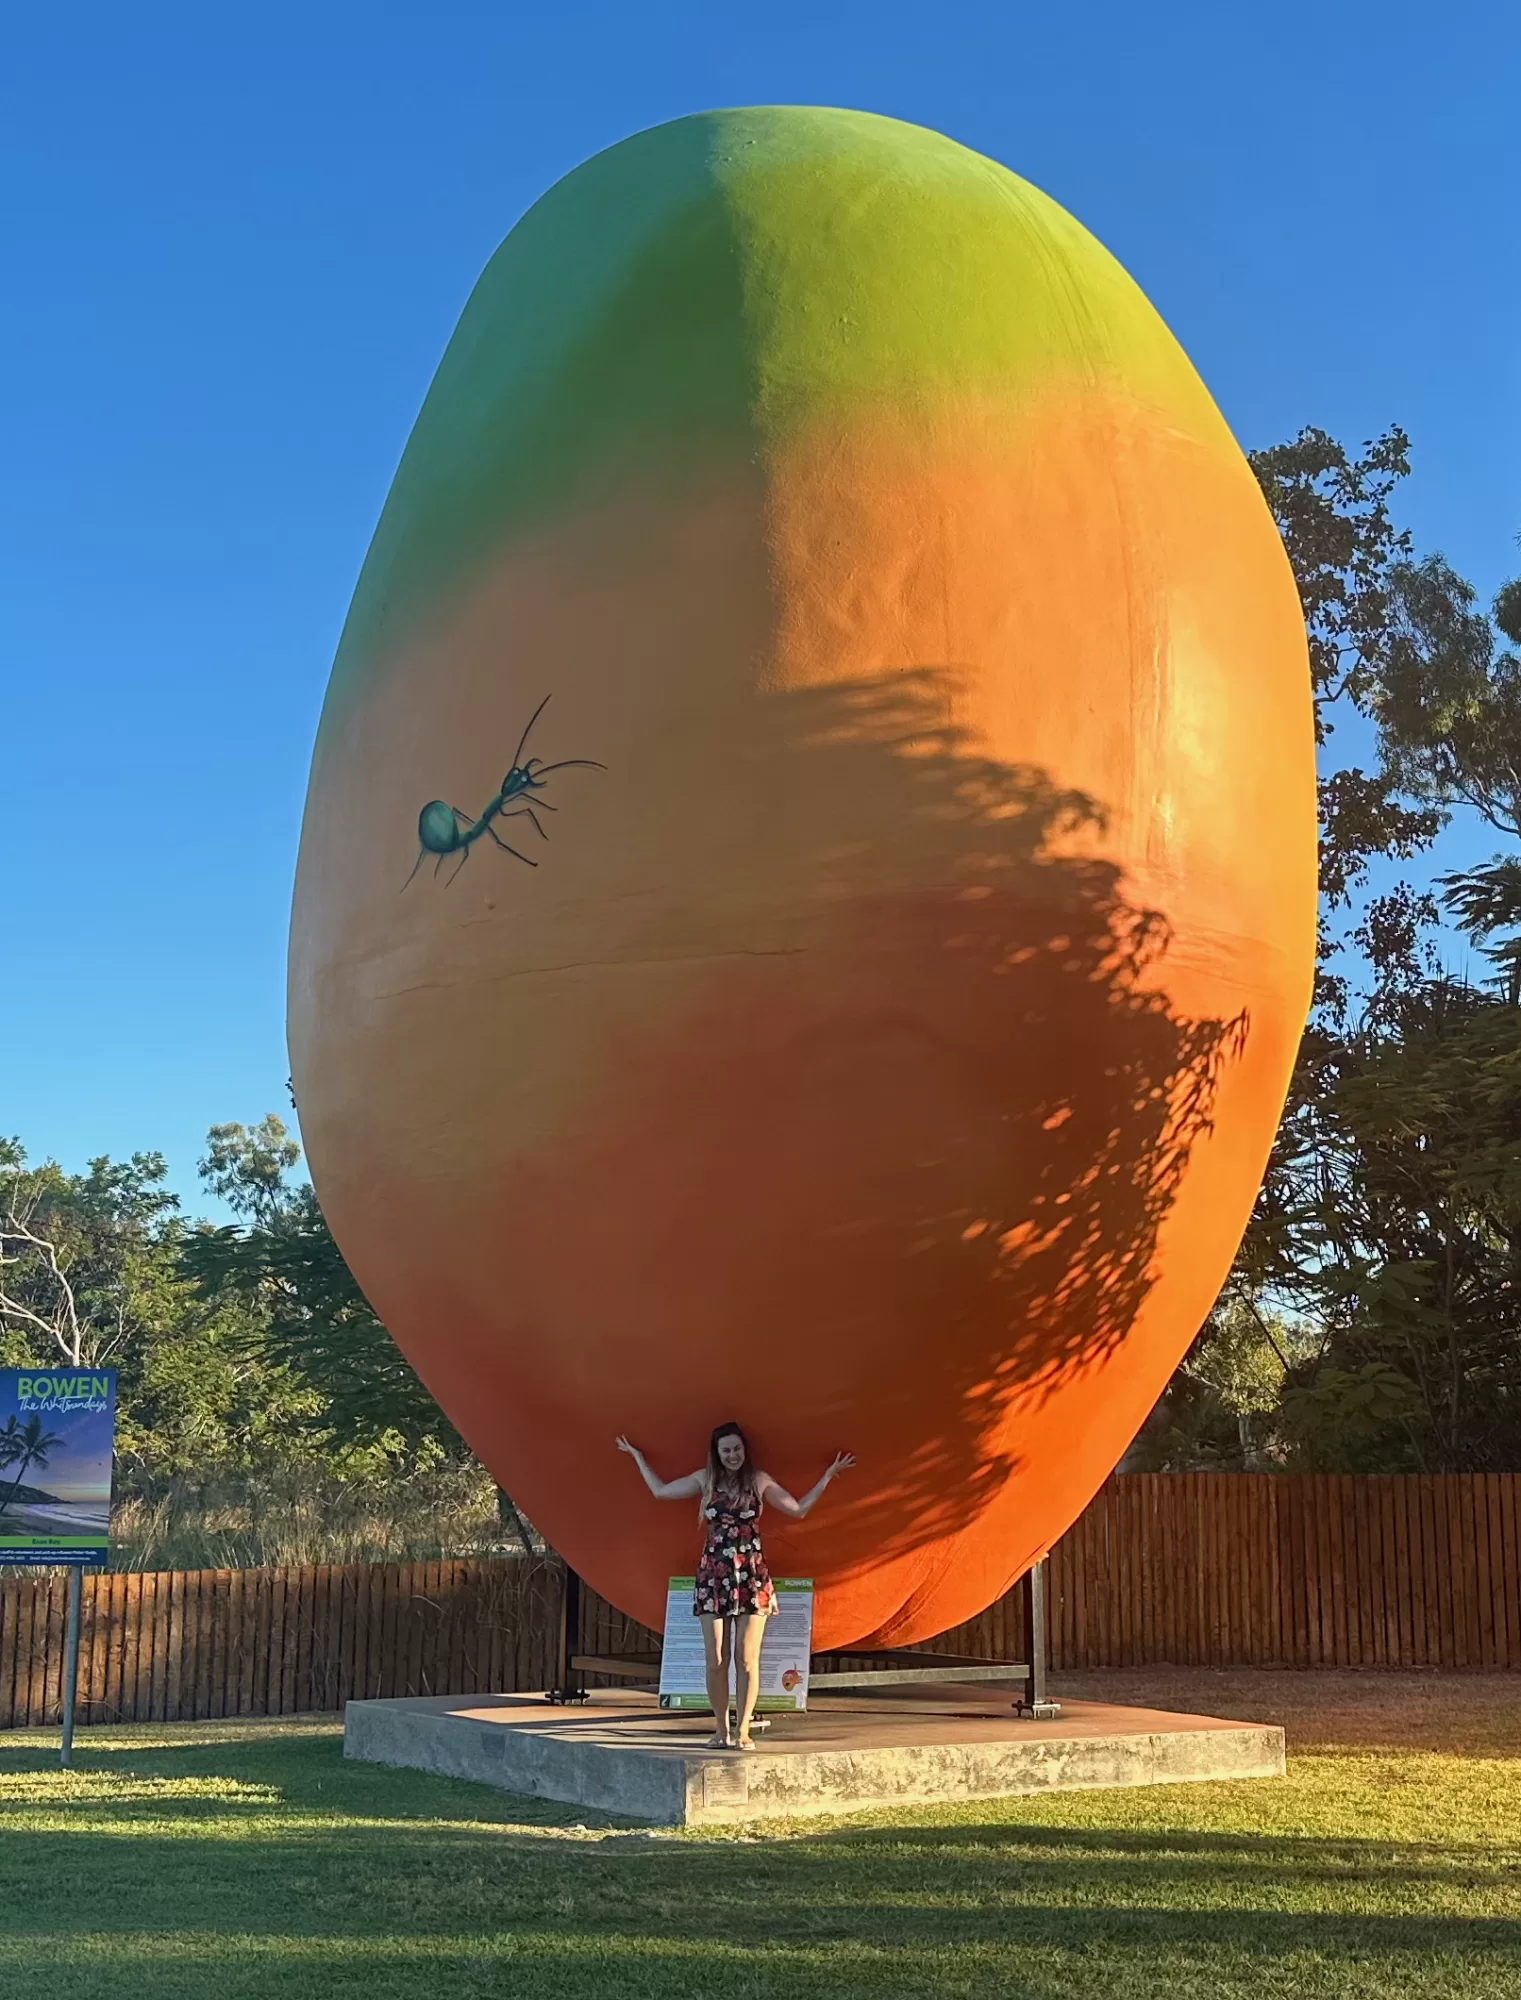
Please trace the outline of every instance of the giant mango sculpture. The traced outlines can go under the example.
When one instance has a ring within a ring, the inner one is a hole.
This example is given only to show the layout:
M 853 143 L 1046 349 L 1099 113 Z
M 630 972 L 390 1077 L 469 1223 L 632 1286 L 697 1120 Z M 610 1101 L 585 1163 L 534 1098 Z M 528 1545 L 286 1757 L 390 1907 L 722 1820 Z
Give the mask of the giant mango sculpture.
M 668 1575 L 692 1568 L 697 1520 L 648 1498 L 612 1439 L 626 1430 L 667 1477 L 697 1465 L 713 1424 L 739 1418 L 771 1472 L 800 1491 L 841 1447 L 860 1464 L 804 1525 L 769 1523 L 772 1568 L 818 1579 L 817 1642 L 910 1642 L 974 1614 L 1051 1545 L 1114 1466 L 1203 1319 L 1231 1259 L 1267 1157 L 1308 1000 L 1314 928 L 1313 744 L 1305 643 L 1290 569 L 1247 465 L 1185 356 L 1129 277 L 1060 207 L 1000 167 L 928 131 L 857 113 L 782 108 L 691 117 L 629 139 L 569 174 L 506 237 L 468 303 L 410 438 L 361 575 L 325 700 L 302 836 L 291 945 L 290 1042 L 301 1123 L 319 1196 L 353 1272 L 431 1392 L 557 1550 L 629 1614 L 657 1621 Z

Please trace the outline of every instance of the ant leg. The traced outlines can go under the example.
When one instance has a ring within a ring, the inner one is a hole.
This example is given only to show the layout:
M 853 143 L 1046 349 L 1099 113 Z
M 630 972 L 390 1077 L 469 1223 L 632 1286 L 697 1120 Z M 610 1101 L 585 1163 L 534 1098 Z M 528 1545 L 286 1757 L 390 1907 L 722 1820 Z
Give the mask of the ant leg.
M 460 858 L 455 870 L 448 879 L 445 886 L 449 886 L 455 880 L 468 859 L 470 851 L 468 847 L 460 849 Z
M 506 812 L 499 815 L 503 820 L 515 817 L 524 816 L 529 817 L 541 838 L 547 840 L 547 835 L 536 816 L 535 807 L 526 805 L 511 812 Z
M 488 826 L 486 830 L 497 846 L 522 861 L 527 865 L 536 867 L 538 864 L 532 858 L 522 854 L 503 840 L 492 827 Z
M 422 863 L 427 850 L 420 846 L 418 855 L 412 870 L 403 886 L 403 890 L 398 893 L 404 893 L 406 888 L 410 885 Z

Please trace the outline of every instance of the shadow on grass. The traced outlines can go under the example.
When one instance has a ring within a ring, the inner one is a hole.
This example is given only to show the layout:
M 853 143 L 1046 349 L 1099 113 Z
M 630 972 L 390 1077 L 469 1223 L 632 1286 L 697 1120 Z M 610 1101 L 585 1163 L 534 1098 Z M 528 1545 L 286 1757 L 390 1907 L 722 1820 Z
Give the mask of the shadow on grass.
M 267 1954 L 271 1992 L 279 1957 L 398 1971 L 387 1993 L 491 1960 L 531 1994 L 575 1971 L 575 1993 L 768 1991 L 721 1976 L 725 1954 L 806 1974 L 801 1994 L 832 1973 L 835 1993 L 922 1991 L 941 1955 L 1031 1954 L 1017 1991 L 1039 1996 L 1076 1990 L 1036 1967 L 1099 1955 L 1219 1960 L 1236 1974 L 1311 1955 L 1325 1968 L 1409 1967 L 1413 1959 L 1521 1969 L 1521 1920 L 1508 1915 L 1521 1851 L 1502 1848 L 1172 1829 L 1150 1831 L 1002 1824 L 833 1827 L 749 1840 L 648 1836 L 604 1816 L 446 1780 L 342 1762 L 335 1736 L 86 1750 L 83 1769 L 63 1780 L 44 1752 L 28 1750 L 0 1761 L 0 1815 L 9 1809 L 15 1829 L 0 1844 L 0 1948 L 12 1962 L 71 1964 L 102 1935 L 156 1983 L 167 1955 L 188 1992 L 204 1939 L 236 1938 L 239 1953 Z M 228 1989 L 213 1950 L 203 1964 L 208 1991 L 255 1992 L 243 1975 Z M 713 1978 L 690 1983 L 713 1951 Z
M 1279 1724 L 1284 1727 L 1290 1751 L 1366 1760 L 1420 1754 L 1488 1762 L 1521 1760 L 1521 1676 L 1505 1672 L 1421 1669 L 1153 1668 L 1066 1670 L 1053 1676 L 1053 1692 L 1059 1696 Z

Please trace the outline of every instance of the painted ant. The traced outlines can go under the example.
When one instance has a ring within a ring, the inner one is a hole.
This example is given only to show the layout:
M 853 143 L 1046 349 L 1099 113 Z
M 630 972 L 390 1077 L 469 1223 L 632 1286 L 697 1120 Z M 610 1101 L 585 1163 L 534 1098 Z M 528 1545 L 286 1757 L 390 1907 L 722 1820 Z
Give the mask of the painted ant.
M 542 840 L 548 837 L 536 814 L 558 809 L 535 796 L 550 772 L 576 767 L 606 769 L 601 763 L 585 759 L 573 759 L 545 765 L 537 756 L 521 762 L 530 735 L 550 696 L 546 695 L 529 720 L 502 785 L 477 818 L 441 800 L 430 801 L 421 811 L 418 822 L 419 854 L 402 892 L 410 885 L 427 854 L 436 855 L 435 879 L 446 857 L 458 853 L 460 862 L 448 879 L 451 883 L 469 857 L 469 850 L 485 834 L 500 848 L 531 867 L 539 864 L 520 852 L 500 836 L 492 822 L 527 816 Z M 506 809 L 515 799 L 524 801 L 510 811 Z

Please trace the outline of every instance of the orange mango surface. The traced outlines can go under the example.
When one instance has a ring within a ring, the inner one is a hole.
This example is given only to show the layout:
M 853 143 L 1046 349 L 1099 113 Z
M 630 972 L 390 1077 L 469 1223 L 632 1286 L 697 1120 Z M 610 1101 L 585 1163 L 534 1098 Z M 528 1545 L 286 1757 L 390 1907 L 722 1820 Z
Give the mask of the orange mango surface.
M 799 1493 L 843 1447 L 860 1460 L 803 1524 L 765 1517 L 772 1570 L 817 1579 L 816 1643 L 910 1642 L 976 1613 L 1054 1542 L 1113 1467 L 1197 1330 L 1231 1261 L 1271 1144 L 1308 999 L 1314 946 L 1314 754 L 1304 634 L 1288 564 L 1247 465 L 1177 344 L 1108 254 L 1035 189 L 935 135 L 856 114 L 779 110 L 678 121 L 588 162 L 523 218 L 480 283 L 418 421 L 355 597 L 314 758 L 292 925 L 289 1037 L 302 1129 L 322 1206 L 366 1294 L 463 1435 L 547 1538 L 608 1598 L 650 1623 L 698 1550 L 696 1509 L 653 1501 L 612 1439 L 627 1431 L 667 1478 L 697 1467 L 714 1423 L 739 1419 L 765 1468 Z M 418 857 L 419 812 L 438 799 L 462 844 Z M 503 781 L 535 755 L 553 769 L 525 797 Z

